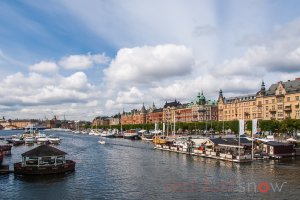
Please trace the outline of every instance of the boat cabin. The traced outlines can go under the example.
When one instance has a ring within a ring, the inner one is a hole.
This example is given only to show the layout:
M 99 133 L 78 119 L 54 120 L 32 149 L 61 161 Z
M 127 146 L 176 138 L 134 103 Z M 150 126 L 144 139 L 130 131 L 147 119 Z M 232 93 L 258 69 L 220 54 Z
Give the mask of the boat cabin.
M 272 156 L 293 156 L 295 153 L 295 151 L 293 147 L 293 144 L 278 142 L 274 141 L 270 141 L 265 143 L 264 143 L 263 147 L 263 151 L 269 155 Z
M 246 138 L 240 138 L 240 146 L 239 143 L 239 139 L 237 138 L 210 138 L 205 144 L 205 151 L 207 151 L 216 152 L 217 156 L 219 154 L 229 154 L 234 156 L 234 157 L 238 156 L 238 155 L 239 150 L 241 155 L 246 155 L 251 154 L 251 148 L 252 146 L 251 141 L 250 141 Z

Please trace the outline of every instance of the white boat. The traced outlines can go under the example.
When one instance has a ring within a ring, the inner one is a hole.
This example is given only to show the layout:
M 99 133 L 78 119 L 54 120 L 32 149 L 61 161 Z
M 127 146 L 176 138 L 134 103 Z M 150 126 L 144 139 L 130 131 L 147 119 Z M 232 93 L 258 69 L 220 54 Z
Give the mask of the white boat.
M 36 135 L 35 139 L 36 137 L 36 142 L 39 144 L 44 144 L 48 142 L 49 141 L 45 134 L 41 134 L 41 133 L 37 135 Z
M 80 134 L 82 132 L 78 131 L 71 131 L 75 134 Z
M 99 135 L 102 137 L 112 138 L 115 137 L 115 131 L 104 131 Z
M 124 132 L 124 137 L 123 135 L 124 139 L 126 139 L 139 140 L 140 138 L 137 131 L 134 129 L 129 129 L 131 130 L 126 130 L 128 131 Z
M 52 135 L 48 137 L 48 139 L 51 145 L 52 144 L 59 144 L 61 140 L 58 136 L 54 136 Z
M 25 145 L 26 144 L 31 145 L 29 144 L 34 144 L 35 140 L 33 137 L 28 137 L 24 138 Z
M 92 129 L 89 133 L 89 135 L 93 135 L 98 136 L 100 135 L 100 132 L 98 130 Z
M 105 144 L 105 141 L 103 140 L 99 140 L 98 143 L 101 144 Z

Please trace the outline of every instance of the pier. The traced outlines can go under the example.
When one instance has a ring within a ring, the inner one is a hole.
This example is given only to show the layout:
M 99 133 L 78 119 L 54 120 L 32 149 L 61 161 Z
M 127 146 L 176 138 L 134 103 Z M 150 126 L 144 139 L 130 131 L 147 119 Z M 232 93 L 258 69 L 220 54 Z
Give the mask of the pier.
M 238 158 L 234 158 L 233 155 L 229 154 L 219 154 L 219 157 L 216 152 L 205 152 L 200 150 L 196 150 L 188 151 L 181 148 L 171 147 L 166 145 L 155 145 L 154 149 L 159 150 L 172 152 L 182 154 L 201 157 L 206 158 L 214 159 L 232 162 L 237 163 L 250 163 L 254 161 L 254 160 L 258 160 L 269 159 L 265 157 L 263 158 L 256 158 L 252 159 L 251 156 L 252 155 L 246 155 L 240 156 L 240 160 L 238 156 L 236 157 Z

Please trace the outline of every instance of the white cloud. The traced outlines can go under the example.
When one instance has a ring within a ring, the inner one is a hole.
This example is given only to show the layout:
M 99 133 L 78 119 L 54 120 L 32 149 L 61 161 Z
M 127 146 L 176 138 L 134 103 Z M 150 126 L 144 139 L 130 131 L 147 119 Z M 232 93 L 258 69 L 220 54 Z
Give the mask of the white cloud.
M 247 49 L 243 56 L 225 60 L 220 64 L 215 67 L 215 71 L 217 71 L 218 75 L 226 75 L 259 76 L 263 76 L 273 72 L 284 73 L 288 72 L 291 73 L 300 72 L 300 41 L 299 37 L 300 31 L 300 18 L 279 28 L 277 27 L 272 34 L 262 40 L 263 39 L 257 40 L 258 44 L 252 44 L 252 46 Z
M 148 46 L 129 48 L 120 49 L 117 54 L 116 58 L 113 60 L 108 68 L 104 70 L 104 73 L 108 82 L 125 83 L 123 82 L 140 83 L 148 83 L 154 81 L 162 81 L 163 79 L 167 79 L 171 77 L 182 76 L 189 74 L 192 70 L 195 61 L 191 50 L 183 45 L 165 44 L 167 45 Z
M 135 104 L 139 104 L 143 101 L 144 101 L 146 97 L 143 92 L 141 92 L 138 88 L 134 87 L 132 87 L 127 90 L 128 91 L 119 91 L 117 94 L 117 98 L 116 96 L 115 100 L 109 99 L 107 100 L 105 105 L 107 109 L 118 109 L 122 108 L 122 105 Z
M 77 72 L 68 77 L 61 78 L 60 81 L 60 85 L 58 85 L 62 88 L 68 89 L 72 89 L 80 91 L 86 90 L 92 87 L 90 83 L 88 83 L 88 79 L 85 73 L 81 72 Z
M 57 63 L 45 61 L 41 61 L 41 62 L 34 64 L 30 66 L 29 65 L 29 70 L 33 72 L 42 73 L 54 73 L 58 72 L 59 68 L 56 64 Z
M 96 54 L 94 55 L 89 54 L 85 55 L 72 55 L 65 57 L 64 57 L 59 61 L 59 65 L 61 65 L 64 69 L 71 70 L 83 70 L 87 69 L 91 67 L 95 64 L 105 64 L 109 62 L 110 58 L 104 55 L 106 54 Z
M 95 98 L 92 91 L 93 89 L 92 85 L 87 81 L 86 75 L 82 72 L 78 72 L 67 77 L 64 77 L 60 75 L 49 77 L 34 73 L 28 74 L 30 75 L 25 75 L 19 72 L 19 73 L 14 74 L 7 77 L 0 83 L 3 88 L 0 92 L 0 94 L 2 97 L 2 105 L 19 106 L 28 106 L 51 105 L 56 105 L 68 103 L 85 103 L 94 99 Z

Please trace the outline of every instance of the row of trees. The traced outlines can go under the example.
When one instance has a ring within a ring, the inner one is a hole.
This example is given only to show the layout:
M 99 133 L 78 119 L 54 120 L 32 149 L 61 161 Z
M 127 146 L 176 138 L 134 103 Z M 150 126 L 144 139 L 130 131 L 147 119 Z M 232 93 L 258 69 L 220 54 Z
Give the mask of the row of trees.
M 238 133 L 239 125 L 238 119 L 233 121 L 228 121 L 224 122 L 220 121 L 204 122 L 198 122 L 188 123 L 176 122 L 176 131 L 186 131 L 190 132 L 199 131 L 212 131 L 221 132 L 229 130 L 234 133 Z M 258 125 L 259 130 L 264 131 L 268 131 L 274 133 L 288 133 L 295 132 L 300 130 L 300 120 L 292 119 L 287 119 L 282 121 L 272 120 L 259 120 Z M 148 130 L 154 129 L 155 124 L 128 124 L 122 126 L 122 130 L 135 129 L 139 129 L 137 128 Z M 252 129 L 252 121 L 245 121 L 245 130 L 250 132 Z M 109 126 L 101 126 L 97 128 L 109 129 L 110 128 L 115 128 L 120 130 L 122 125 L 113 125 Z M 165 126 L 169 128 L 169 130 L 173 130 L 173 124 L 169 124 Z M 159 129 L 163 130 L 162 129 L 163 124 L 159 124 Z

